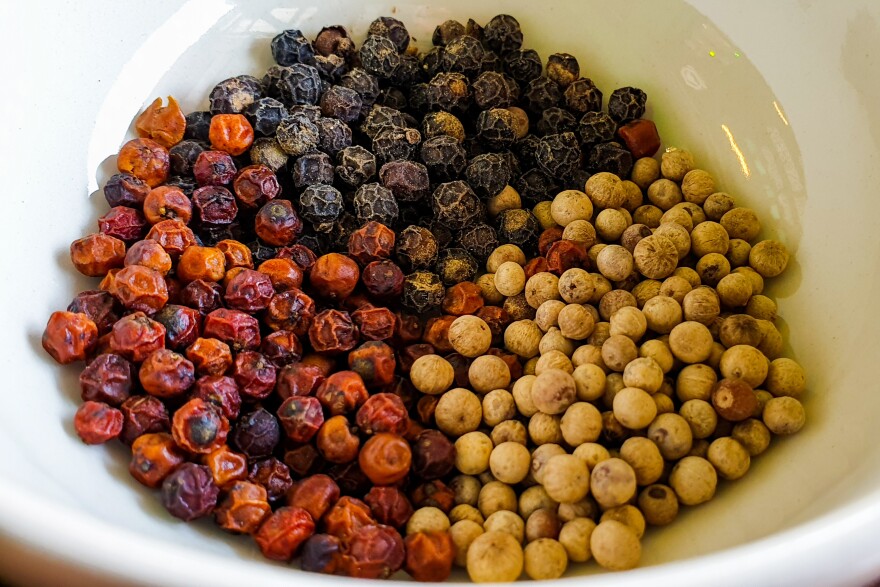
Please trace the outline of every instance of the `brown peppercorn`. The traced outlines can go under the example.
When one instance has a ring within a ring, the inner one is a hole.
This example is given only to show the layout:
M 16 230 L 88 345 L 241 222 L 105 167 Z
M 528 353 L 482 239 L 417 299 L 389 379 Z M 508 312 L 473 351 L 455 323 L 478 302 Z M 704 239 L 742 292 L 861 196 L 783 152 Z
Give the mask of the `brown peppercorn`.
M 380 301 L 390 301 L 401 296 L 403 290 L 405 277 L 401 269 L 392 261 L 384 259 L 368 263 L 361 274 L 361 279 L 369 295 Z
M 360 272 L 355 262 L 350 258 L 344 255 L 336 253 L 329 253 L 318 258 L 311 270 L 309 276 L 310 284 L 321 296 L 330 300 L 345 300 L 354 290 L 360 277 Z
M 751 386 L 742 379 L 723 379 L 717 383 L 712 392 L 711 400 L 713 406 L 720 416 L 731 422 L 736 422 L 744 420 L 752 416 L 757 408 L 757 398 Z
M 330 353 L 334 354 L 343 352 L 353 349 L 357 344 L 359 337 L 357 328 L 348 313 L 334 309 L 330 309 L 319 313 L 314 318 L 308 330 L 309 339 L 314 350 L 320 353 Z
M 416 581 L 429 582 L 437 582 L 446 580 L 450 575 L 455 556 L 455 548 L 451 535 L 447 532 L 417 532 L 409 535 L 405 538 L 406 556 L 405 569 Z
M 397 529 L 403 528 L 413 513 L 413 508 L 409 500 L 401 490 L 395 487 L 372 487 L 369 492 L 365 495 L 364 500 L 369 506 L 375 519 L 381 524 L 389 525 Z

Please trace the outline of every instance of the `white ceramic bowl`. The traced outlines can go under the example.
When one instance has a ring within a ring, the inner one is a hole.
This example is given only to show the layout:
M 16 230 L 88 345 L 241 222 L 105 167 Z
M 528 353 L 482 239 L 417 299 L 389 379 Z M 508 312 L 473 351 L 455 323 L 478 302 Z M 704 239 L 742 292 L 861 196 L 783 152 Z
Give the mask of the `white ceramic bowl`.
M 268 40 L 282 28 L 298 27 L 312 35 L 324 24 L 343 23 L 360 36 L 376 14 L 396 13 L 424 46 L 435 24 L 447 18 L 486 20 L 502 8 L 520 19 L 529 45 L 545 56 L 558 49 L 572 53 L 604 92 L 629 84 L 644 88 L 665 144 L 689 148 L 722 188 L 759 212 L 766 236 L 781 238 L 796 255 L 784 278 L 773 284 L 790 353 L 806 366 L 809 380 L 808 425 L 798 436 L 775 442 L 744 479 L 722 487 L 714 501 L 683 513 L 673 526 L 648 533 L 640 570 L 576 579 L 602 585 L 857 585 L 880 576 L 880 447 L 876 433 L 880 402 L 877 384 L 880 273 L 878 269 L 880 200 L 876 195 L 880 160 L 880 10 L 876 2 L 675 2 L 529 1 L 436 3 L 326 0 L 322 3 L 214 0 L 67 3 L 60 2 L 4 3 L 0 24 L 0 54 L 4 55 L 0 147 L 3 161 L 2 284 L 3 346 L 0 356 L 4 400 L 0 418 L 0 575 L 21 583 L 211 585 L 335 583 L 343 579 L 307 574 L 262 560 L 249 540 L 225 536 L 209 523 L 183 525 L 165 514 L 154 495 L 129 478 L 124 449 L 85 447 L 73 434 L 71 420 L 77 404 L 76 367 L 58 369 L 42 352 L 39 341 L 47 316 L 90 283 L 75 274 L 66 255 L 69 242 L 92 230 L 106 205 L 97 186 L 113 171 L 113 155 L 126 137 L 135 114 L 156 96 L 175 95 L 187 110 L 203 107 L 212 84 L 238 72 L 261 74 L 270 61 Z M 596 574 L 594 565 L 574 569 L 570 575 Z

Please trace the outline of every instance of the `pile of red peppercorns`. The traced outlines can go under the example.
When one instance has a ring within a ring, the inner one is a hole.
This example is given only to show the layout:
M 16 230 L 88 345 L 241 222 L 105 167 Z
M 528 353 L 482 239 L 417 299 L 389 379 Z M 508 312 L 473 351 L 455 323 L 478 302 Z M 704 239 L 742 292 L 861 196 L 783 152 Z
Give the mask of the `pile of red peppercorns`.
M 522 48 L 523 35 L 515 18 L 500 14 L 484 25 L 448 21 L 435 28 L 432 49 L 420 54 L 401 21 L 378 17 L 359 49 L 342 26 L 324 27 L 312 42 L 297 30 L 285 30 L 270 43 L 275 62 L 261 80 L 245 74 L 222 81 L 210 91 L 210 110 L 184 114 L 175 99 L 153 101 L 136 119 L 137 138 L 124 144 L 103 193 L 112 209 L 98 220 L 99 231 L 74 242 L 69 251 L 75 269 L 102 282 L 48 319 L 42 346 L 60 364 L 84 361 L 75 430 L 88 445 L 118 439 L 131 448 L 130 473 L 140 484 L 159 489 L 168 513 L 185 521 L 211 516 L 227 532 L 251 535 L 265 557 L 285 562 L 299 557 L 303 570 L 384 579 L 403 569 L 419 581 L 441 581 L 461 565 L 476 582 L 559 577 L 571 561 L 594 559 L 611 570 L 636 566 L 645 525 L 667 525 L 684 506 L 710 500 L 718 477 L 739 479 L 775 435 L 791 434 L 803 426 L 804 371 L 781 353 L 775 302 L 762 295 L 763 279 L 783 272 L 789 256 L 781 242 L 756 240 L 760 226 L 752 210 L 736 207 L 686 151 L 672 150 L 655 160 L 661 142 L 654 123 L 643 118 L 647 96 L 639 88 L 617 88 L 606 101 L 572 55 L 556 53 L 544 65 L 535 51 Z

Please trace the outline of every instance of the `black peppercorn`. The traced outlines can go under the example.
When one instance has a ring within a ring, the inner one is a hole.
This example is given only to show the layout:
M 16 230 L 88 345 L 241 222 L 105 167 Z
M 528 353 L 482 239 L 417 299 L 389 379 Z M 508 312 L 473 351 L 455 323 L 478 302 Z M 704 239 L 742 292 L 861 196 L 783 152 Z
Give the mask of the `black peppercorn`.
M 436 182 L 452 181 L 460 176 L 467 164 L 467 160 L 465 150 L 457 140 L 447 135 L 441 135 L 428 139 L 421 144 L 420 157 L 425 165 L 432 179 Z
M 280 121 L 289 115 L 283 103 L 271 97 L 265 97 L 255 101 L 246 109 L 245 115 L 257 134 L 265 136 L 270 136 L 274 134 Z
M 593 111 L 601 111 L 603 94 L 594 84 L 589 78 L 579 78 L 570 84 L 565 90 L 563 96 L 565 106 L 572 112 L 576 114 L 581 114 Z
M 185 119 L 186 123 L 184 138 L 203 141 L 209 141 L 209 135 L 210 123 L 213 115 L 207 111 L 196 111 L 186 115 Z
M 320 98 L 320 106 L 322 115 L 326 117 L 337 118 L 345 122 L 353 122 L 359 118 L 362 107 L 362 100 L 359 94 L 354 90 L 341 85 L 333 85 Z
M 509 148 L 516 141 L 516 133 L 514 129 L 514 123 L 513 114 L 508 110 L 501 108 L 492 108 L 494 109 L 485 110 L 480 113 L 477 119 L 476 129 L 478 139 L 484 144 L 493 149 L 498 150 Z
M 477 223 L 462 230 L 458 239 L 458 245 L 476 258 L 481 263 L 485 263 L 492 251 L 499 246 L 498 236 L 494 228 L 484 223 Z
M 409 45 L 410 41 L 410 36 L 404 24 L 399 20 L 392 17 L 382 16 L 373 21 L 368 28 L 367 35 L 376 35 L 385 37 L 392 41 L 399 53 L 404 53 Z
M 640 118 L 644 115 L 647 98 L 646 93 L 640 89 L 632 87 L 623 87 L 613 91 L 608 102 L 608 113 L 616 122 L 621 123 Z
M 540 115 L 545 109 L 555 106 L 560 102 L 562 95 L 562 91 L 557 83 L 545 76 L 540 76 L 528 82 L 523 91 L 522 96 L 522 100 L 526 109 L 534 114 Z
M 315 123 L 318 129 L 319 137 L 318 148 L 331 155 L 334 155 L 343 149 L 352 145 L 352 132 L 350 127 L 344 122 L 335 118 L 320 117 Z
M 349 88 L 357 92 L 361 98 L 362 102 L 362 108 L 366 113 L 375 102 L 380 92 L 379 80 L 363 68 L 356 67 L 341 76 L 339 84 Z
M 513 186 L 519 194 L 524 206 L 532 207 L 541 201 L 551 199 L 560 191 L 560 185 L 556 178 L 549 176 L 539 168 L 535 168 L 527 171 L 514 181 Z
M 417 148 L 421 141 L 421 136 L 418 130 L 412 128 L 386 127 L 378 132 L 372 142 L 372 149 L 379 163 L 396 160 L 412 159 Z
M 376 160 L 374 155 L 369 151 L 360 145 L 342 148 L 337 155 L 336 175 L 347 184 L 355 187 L 371 179 L 376 174 Z
M 484 54 L 483 45 L 476 39 L 467 35 L 462 35 L 447 43 L 441 58 L 441 68 L 446 71 L 460 73 L 468 77 L 474 77 L 482 71 Z
M 386 106 L 378 105 L 373 105 L 361 125 L 360 129 L 368 138 L 373 139 L 383 130 L 390 128 L 406 128 L 407 123 L 403 113 L 398 110 Z
M 296 159 L 292 165 L 292 176 L 295 187 L 300 188 L 311 185 L 318 184 L 332 184 L 334 177 L 334 167 L 327 153 L 317 152 L 304 155 Z
M 444 285 L 449 286 L 465 281 L 473 281 L 477 274 L 479 266 L 475 258 L 462 248 L 447 248 L 440 252 L 437 264 L 437 272 Z
M 276 95 L 271 96 L 277 98 L 289 108 L 295 105 L 313 105 L 317 103 L 322 90 L 322 86 L 318 70 L 312 66 L 300 63 L 295 63 L 287 67 L 278 67 L 278 76 L 273 85 Z
M 464 112 L 471 103 L 471 92 L 467 78 L 460 73 L 442 72 L 434 76 L 428 84 L 428 102 L 433 109 L 457 112 Z
M 344 204 L 342 194 L 330 185 L 320 184 L 316 184 L 307 186 L 299 198 L 299 210 L 302 218 L 311 223 L 316 232 L 329 232 L 333 224 L 339 217 L 343 210 Z
M 184 176 L 192 176 L 195 162 L 199 155 L 208 148 L 206 144 L 200 141 L 192 140 L 183 140 L 169 149 L 170 169 L 175 175 Z
M 542 231 L 540 224 L 530 211 L 523 209 L 510 209 L 501 213 L 497 219 L 499 240 L 503 243 L 515 244 L 528 253 L 536 250 L 539 236 Z
M 482 203 L 465 181 L 455 181 L 440 184 L 432 195 L 432 208 L 437 221 L 451 230 L 458 231 L 483 218 L 485 211 Z
M 395 253 L 398 263 L 405 269 L 413 270 L 431 267 L 435 264 L 439 250 L 437 242 L 431 231 L 426 228 L 412 225 L 405 228 L 397 234 Z
M 436 27 L 432 36 L 432 43 L 437 46 L 445 46 L 453 40 L 466 34 L 466 28 L 460 22 L 453 20 L 447 20 Z
M 578 124 L 574 116 L 564 109 L 557 107 L 551 107 L 544 111 L 537 123 L 537 131 L 539 135 L 546 135 L 557 134 L 565 132 L 572 132 L 577 130 Z
M 388 188 L 399 202 L 415 202 L 422 201 L 430 193 L 429 189 L 430 185 L 428 171 L 423 164 L 415 162 L 398 160 L 386 163 L 379 171 L 379 177 L 384 187 Z
M 540 168 L 551 177 L 567 178 L 579 167 L 581 154 L 579 142 L 574 132 L 565 132 L 557 134 L 547 135 L 540 140 L 536 154 L 536 160 Z
M 615 142 L 598 143 L 590 150 L 587 162 L 587 167 L 594 172 L 604 171 L 613 173 L 624 179 L 629 177 L 633 166 L 633 159 L 630 151 Z
M 280 65 L 284 66 L 288 66 L 298 63 L 314 64 L 314 51 L 312 45 L 304 35 L 299 30 L 293 29 L 284 31 L 273 38 L 271 42 L 271 49 L 274 60 Z
M 319 138 L 319 132 L 317 126 L 304 115 L 297 113 L 282 120 L 277 128 L 276 139 L 283 150 L 290 155 L 297 157 L 316 150 Z
M 242 75 L 221 81 L 212 90 L 209 96 L 211 114 L 222 114 L 242 113 L 262 95 L 262 85 L 258 79 L 248 75 Z
M 530 49 L 526 50 L 522 50 L 516 49 L 503 56 L 504 70 L 515 80 L 520 83 L 527 83 L 536 78 L 540 77 L 543 70 L 543 64 L 540 57 L 536 51 Z
M 465 177 L 472 188 L 482 197 L 491 197 L 500 192 L 511 180 L 510 158 L 504 155 L 495 153 L 488 153 L 475 156 L 469 163 L 465 172 Z
M 549 56 L 547 66 L 547 76 L 564 89 L 580 76 L 580 68 L 577 59 L 572 55 L 565 53 L 556 53 Z
M 359 50 L 359 54 L 362 66 L 365 70 L 381 79 L 389 79 L 393 74 L 400 62 L 400 55 L 396 46 L 392 40 L 385 36 L 371 35 L 364 41 Z
M 505 74 L 492 71 L 486 71 L 478 76 L 473 83 L 473 89 L 474 101 L 478 108 L 483 110 L 493 108 L 505 108 L 513 105 L 519 96 L 519 87 L 513 79 Z
M 358 188 L 353 199 L 356 218 L 362 223 L 373 221 L 388 225 L 392 225 L 397 219 L 399 212 L 398 204 L 391 190 L 376 183 L 367 183 Z
M 578 123 L 578 131 L 581 141 L 585 145 L 593 145 L 597 143 L 609 141 L 613 139 L 617 129 L 617 125 L 609 115 L 603 112 L 595 111 L 591 111 L 585 113 Z
M 437 274 L 426 271 L 417 271 L 406 276 L 404 280 L 404 287 L 402 301 L 403 305 L 419 314 L 423 314 L 440 308 L 445 294 L 445 289 Z

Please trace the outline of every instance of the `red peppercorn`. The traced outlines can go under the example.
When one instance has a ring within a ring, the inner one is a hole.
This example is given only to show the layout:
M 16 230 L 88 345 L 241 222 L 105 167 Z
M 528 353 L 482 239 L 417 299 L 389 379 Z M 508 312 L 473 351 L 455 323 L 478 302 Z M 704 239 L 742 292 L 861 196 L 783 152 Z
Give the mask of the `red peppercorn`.
M 227 531 L 242 534 L 252 534 L 258 530 L 264 521 L 271 513 L 271 508 L 267 500 L 267 492 L 262 486 L 245 481 L 236 481 L 215 511 L 215 520 L 218 526 Z
M 291 244 L 302 231 L 303 224 L 289 201 L 279 199 L 270 201 L 261 207 L 255 218 L 255 231 L 258 237 L 271 246 L 286 246 Z
M 179 257 L 183 253 L 185 249 L 196 244 L 195 236 L 191 229 L 178 219 L 167 219 L 153 225 L 145 238 L 157 241 L 170 256 L 175 257 Z
M 57 311 L 52 313 L 42 336 L 42 346 L 58 363 L 66 364 L 85 359 L 96 347 L 98 340 L 98 329 L 96 325 L 86 314 L 63 311 Z
M 360 445 L 360 439 L 353 431 L 347 419 L 341 415 L 330 417 L 323 423 L 317 433 L 316 442 L 318 450 L 325 460 L 334 463 L 349 463 L 357 458 Z
M 301 477 L 310 474 L 319 460 L 319 455 L 316 448 L 311 444 L 306 444 L 285 452 L 284 457 L 284 463 L 289 467 L 292 472 Z
M 484 306 L 484 302 L 480 288 L 475 284 L 467 281 L 458 283 L 447 289 L 443 302 L 442 308 L 445 313 L 457 316 L 475 313 Z
M 363 265 L 389 257 L 394 250 L 395 238 L 395 233 L 385 225 L 371 220 L 350 235 L 348 242 L 348 254 Z
M 355 371 L 340 371 L 329 376 L 320 386 L 316 392 L 316 397 L 324 408 L 332 415 L 337 415 L 351 413 L 364 403 L 368 397 L 368 393 L 361 377 Z
M 286 365 L 279 371 L 276 382 L 276 391 L 283 400 L 294 396 L 308 396 L 313 395 L 325 378 L 322 372 L 317 366 L 305 364 L 300 362 Z
M 448 514 L 455 505 L 455 492 L 451 489 L 439 479 L 435 479 L 421 484 L 414 488 L 410 496 L 413 504 L 416 508 L 431 507 L 435 507 Z
M 151 317 L 166 328 L 166 347 L 177 350 L 182 349 L 192 344 L 197 339 L 201 329 L 202 317 L 199 312 L 191 308 L 174 304 L 168 304 Z
M 416 343 L 421 340 L 423 332 L 423 325 L 419 317 L 411 314 L 397 312 L 398 319 L 394 342 L 399 346 Z
M 74 241 L 70 246 L 70 257 L 73 264 L 78 271 L 84 275 L 98 277 L 105 276 L 111 269 L 123 267 L 125 257 L 125 243 L 119 239 L 103 233 L 96 233 Z
M 369 340 L 378 341 L 390 339 L 394 333 L 397 318 L 393 312 L 387 308 L 379 308 L 368 305 L 359 308 L 350 314 L 360 332 L 362 338 Z
M 260 336 L 259 325 L 256 319 L 246 313 L 236 310 L 220 308 L 209 313 L 205 318 L 203 326 L 203 337 L 208 338 L 215 338 L 226 343 L 234 350 L 253 349 L 258 348 L 260 343 Z
M 358 330 L 348 313 L 333 309 L 328 309 L 315 316 L 308 330 L 309 339 L 313 349 L 319 353 L 335 354 L 351 350 L 358 344 Z
M 375 518 L 379 523 L 388 525 L 398 529 L 403 528 L 413 513 L 413 508 L 409 500 L 401 490 L 395 487 L 372 487 L 363 499 L 369 506 Z
M 136 118 L 135 125 L 138 136 L 154 140 L 166 148 L 170 148 L 181 141 L 184 137 L 186 125 L 186 119 L 178 103 L 173 97 L 168 96 L 168 106 L 162 106 L 162 98 L 157 98 Z
M 408 415 L 405 407 L 400 398 L 393 394 L 387 393 L 379 393 L 369 397 L 357 412 L 356 422 L 361 432 L 371 434 L 384 432 L 396 434 L 403 434 L 408 426 Z
M 304 571 L 328 574 L 335 574 L 339 571 L 342 560 L 343 543 L 339 538 L 326 534 L 314 534 L 302 545 L 301 556 L 301 566 Z
M 331 507 L 322 520 L 325 532 L 338 538 L 347 543 L 355 532 L 361 528 L 376 523 L 368 506 L 361 500 L 348 496 L 343 496 Z
M 408 443 L 400 435 L 385 433 L 378 433 L 367 440 L 359 454 L 358 461 L 362 471 L 376 485 L 389 485 L 400 481 L 408 474 L 411 463 L 412 454 Z
M 215 484 L 207 467 L 191 463 L 183 463 L 165 479 L 162 485 L 162 500 L 163 504 L 170 514 L 185 521 L 189 521 L 210 514 L 216 505 L 219 490 Z
M 179 396 L 189 389 L 195 382 L 194 367 L 192 363 L 181 355 L 168 349 L 158 349 L 149 355 L 142 364 L 139 371 L 139 380 L 143 389 L 152 395 L 165 399 Z
M 127 359 L 136 363 L 141 362 L 150 354 L 156 350 L 164 348 L 166 331 L 163 325 L 156 321 L 149 318 L 142 312 L 135 312 L 120 319 L 113 327 L 110 337 L 110 346 L 114 353 L 121 355 Z
M 236 174 L 236 167 L 233 160 L 229 154 L 223 151 L 213 150 L 206 150 L 199 154 L 193 166 L 193 174 L 199 186 L 222 186 L 231 182 Z
M 542 256 L 546 255 L 550 247 L 556 242 L 561 241 L 563 233 L 563 228 L 559 226 L 554 226 L 544 230 L 541 234 L 538 241 L 538 246 L 539 254 Z
M 493 306 L 485 306 L 476 312 L 476 316 L 482 319 L 488 325 L 492 335 L 492 344 L 502 344 L 503 340 L 503 335 L 506 328 L 512 320 L 508 312 L 501 307 Z
M 200 223 L 203 228 L 224 227 L 231 225 L 235 220 L 238 213 L 238 207 L 234 197 L 228 189 L 222 186 L 208 185 L 194 190 L 192 197 L 192 204 Z
M 427 395 L 420 398 L 417 404 L 417 412 L 421 423 L 429 426 L 433 424 L 434 415 L 439 399 L 437 396 L 427 396 Z
M 547 270 L 559 276 L 568 269 L 586 267 L 588 266 L 589 260 L 586 251 L 583 246 L 573 241 L 565 240 L 561 240 L 552 244 L 546 255 L 547 263 Z
M 451 573 L 453 563 L 455 559 L 455 548 L 451 535 L 447 532 L 417 532 L 406 537 L 405 541 L 406 555 L 405 569 L 415 580 L 423 582 L 441 582 L 447 579 Z
M 143 203 L 143 214 L 149 224 L 155 224 L 166 219 L 179 219 L 183 224 L 188 224 L 192 218 L 192 203 L 180 188 L 171 186 L 157 186 L 149 193 Z
M 99 401 L 113 406 L 117 406 L 129 397 L 133 384 L 133 366 L 121 356 L 110 353 L 105 353 L 98 356 L 88 364 L 79 377 L 82 401 Z
M 140 265 L 132 265 L 124 268 L 116 273 L 110 291 L 127 309 L 152 313 L 157 312 L 168 302 L 168 293 L 166 283 L 162 275 L 158 272 Z
M 250 147 L 254 140 L 254 132 L 252 126 L 243 114 L 217 114 L 212 117 L 209 129 L 209 138 L 212 149 L 223 151 L 235 156 L 245 153 Z
M 381 392 L 390 393 L 396 396 L 401 400 L 408 410 L 415 406 L 417 391 L 408 378 L 400 376 L 395 376 L 392 383 L 382 388 Z
M 205 315 L 222 307 L 222 301 L 223 289 L 220 284 L 198 279 L 189 283 L 181 289 L 180 296 L 180 303 L 186 306 L 197 310 L 200 314 Z
M 140 138 L 127 141 L 120 150 L 117 157 L 117 167 L 120 172 L 128 173 L 141 180 L 151 187 L 155 187 L 165 182 L 168 176 L 170 165 L 170 158 L 167 149 L 157 142 L 149 138 Z
M 376 300 L 382 302 L 389 302 L 402 296 L 405 275 L 398 265 L 387 259 L 369 262 L 364 269 L 361 278 L 368 294 Z
M 195 382 L 191 397 L 201 399 L 219 408 L 225 417 L 231 420 L 237 418 L 240 410 L 241 400 L 237 385 L 232 377 L 213 375 L 198 378 Z
M 259 267 L 258 271 L 268 276 L 276 292 L 277 291 L 284 291 L 301 288 L 303 280 L 303 273 L 299 266 L 293 261 L 289 259 L 279 258 L 275 258 L 264 261 Z
M 277 367 L 282 367 L 285 365 L 298 361 L 302 356 L 303 349 L 298 337 L 292 332 L 284 330 L 280 330 L 270 334 L 263 338 L 260 348 L 261 353 Z
M 207 454 L 204 458 L 204 463 L 210 471 L 215 484 L 222 490 L 227 490 L 233 485 L 248 478 L 247 459 L 245 455 L 234 452 L 224 445 Z
M 330 253 L 318 257 L 309 274 L 310 284 L 319 295 L 329 300 L 344 300 L 354 291 L 360 276 L 360 272 L 356 263 L 350 258 L 344 255 L 336 253 Z
M 240 267 L 253 268 L 252 254 L 249 248 L 244 244 L 238 241 L 229 239 L 225 239 L 218 242 L 215 246 L 224 254 L 227 268 Z
M 281 190 L 276 174 L 269 168 L 260 164 L 244 167 L 234 179 L 233 187 L 238 204 L 244 208 L 258 208 L 278 196 Z
M 181 406 L 174 414 L 172 421 L 172 434 L 176 443 L 182 448 L 192 453 L 207 454 L 224 444 L 229 431 L 229 422 L 216 407 L 198 398 L 194 398 Z
M 419 434 L 413 445 L 413 461 L 412 465 L 413 473 L 420 478 L 426 480 L 440 479 L 452 471 L 455 464 L 456 453 L 454 445 L 444 434 L 437 430 L 425 430 Z M 426 420 L 422 420 L 427 424 L 430 423 L 430 417 Z
M 249 473 L 248 480 L 261 485 L 267 490 L 268 497 L 271 502 L 282 499 L 293 484 L 290 474 L 289 468 L 282 462 L 274 457 L 270 457 L 256 462 L 252 465 Z
M 289 397 L 283 401 L 277 412 L 277 416 L 287 435 L 293 442 L 304 443 L 309 442 L 323 425 L 324 421 L 323 412 L 319 401 L 314 397 L 294 395 Z
M 142 213 L 138 210 L 124 206 L 116 206 L 98 219 L 98 224 L 100 232 L 106 235 L 128 242 L 136 241 L 142 237 L 146 230 L 147 223 Z
M 77 433 L 86 444 L 101 444 L 118 437 L 122 430 L 123 424 L 123 415 L 121 411 L 101 402 L 87 401 L 80 406 L 76 413 L 74 420 L 74 425 Z
M 370 341 L 361 345 L 349 353 L 348 358 L 349 368 L 360 375 L 368 389 L 380 388 L 393 382 L 396 363 L 393 349 L 389 345 L 379 341 Z
M 308 512 L 300 508 L 282 507 L 267 517 L 253 536 L 263 555 L 267 558 L 280 561 L 288 561 L 293 558 L 302 543 L 314 533 L 315 524 Z
M 545 272 L 549 272 L 549 265 L 546 258 L 542 257 L 536 257 L 525 263 L 527 264 L 523 267 L 526 280 L 539 273 Z
M 126 444 L 130 445 L 142 434 L 164 432 L 170 430 L 170 421 L 167 410 L 161 400 L 151 396 L 140 395 L 130 397 L 121 404 L 119 408 L 124 418 L 122 430 L 119 437 Z
M 186 455 L 175 443 L 171 435 L 163 432 L 143 434 L 133 442 L 131 447 L 132 455 L 129 467 L 130 474 L 140 483 L 151 488 L 158 488 L 167 476 L 186 460 Z
M 227 282 L 224 299 L 230 308 L 252 313 L 266 308 L 276 292 L 269 276 L 261 272 L 245 268 L 234 268 L 235 275 Z
M 276 380 L 276 367 L 263 354 L 252 351 L 241 351 L 235 358 L 233 364 L 232 375 L 243 398 L 254 400 L 266 398 L 273 391 Z
M 291 507 L 298 507 L 307 510 L 314 520 L 320 520 L 324 515 L 336 502 L 340 496 L 340 490 L 337 484 L 328 475 L 319 474 L 305 478 L 294 485 L 286 494 L 287 505 Z
M 82 292 L 75 297 L 67 307 L 67 311 L 84 314 L 97 325 L 99 335 L 107 334 L 119 318 L 118 311 L 118 303 L 108 292 L 95 290 L 88 290 Z
M 264 322 L 274 330 L 288 330 L 293 332 L 298 336 L 305 336 L 315 316 L 315 305 L 313 299 L 298 289 L 290 289 L 290 290 L 275 294 L 271 299 L 264 315 Z
M 434 347 L 426 343 L 418 343 L 409 345 L 398 350 L 400 369 L 402 373 L 409 374 L 413 363 L 419 358 L 425 355 L 436 354 Z
M 343 494 L 350 494 L 361 495 L 366 493 L 371 484 L 369 480 L 361 470 L 356 459 L 348 463 L 336 464 L 326 469 L 326 473 L 337 482 Z
M 398 532 L 393 528 L 385 525 L 369 525 L 361 528 L 354 532 L 350 539 L 347 552 L 343 559 L 343 570 L 347 575 L 354 577 L 376 579 L 386 579 L 398 571 L 403 565 L 405 556 L 403 540 Z
M 454 351 L 448 337 L 449 329 L 456 316 L 440 316 L 430 318 L 426 323 L 423 335 L 424 342 L 432 345 L 438 353 L 446 353 Z
M 661 141 L 655 124 L 653 121 L 645 119 L 636 119 L 620 127 L 617 132 L 618 136 L 623 140 L 634 159 L 653 156 L 660 147 Z
M 204 375 L 221 375 L 227 371 L 232 364 L 232 355 L 229 346 L 225 343 L 214 338 L 197 338 L 186 350 L 186 356 L 193 363 L 197 373 Z

